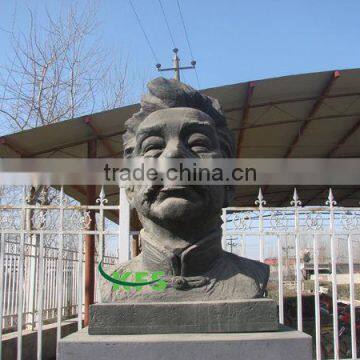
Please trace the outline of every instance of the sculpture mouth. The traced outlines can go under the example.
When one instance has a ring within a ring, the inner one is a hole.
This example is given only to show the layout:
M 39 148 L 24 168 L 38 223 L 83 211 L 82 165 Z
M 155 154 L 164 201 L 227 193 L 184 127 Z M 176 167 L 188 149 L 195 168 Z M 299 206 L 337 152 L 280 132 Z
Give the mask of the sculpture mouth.
M 189 186 L 185 186 L 172 185 L 168 186 L 165 186 L 160 189 L 160 192 L 168 193 L 177 192 L 185 191 L 189 190 Z
M 150 204 L 152 204 L 158 200 L 161 201 L 171 198 L 175 198 L 182 199 L 190 201 L 199 201 L 199 198 L 203 196 L 200 186 L 196 186 L 189 185 L 185 186 L 175 185 L 167 185 L 163 186 L 152 186 L 148 188 L 144 195 L 144 201 L 146 201 Z
M 162 197 L 177 197 L 184 198 L 193 197 L 196 193 L 197 195 L 197 191 L 195 191 L 194 187 L 190 185 L 188 186 L 170 185 L 169 185 L 162 187 L 159 191 L 159 195 Z

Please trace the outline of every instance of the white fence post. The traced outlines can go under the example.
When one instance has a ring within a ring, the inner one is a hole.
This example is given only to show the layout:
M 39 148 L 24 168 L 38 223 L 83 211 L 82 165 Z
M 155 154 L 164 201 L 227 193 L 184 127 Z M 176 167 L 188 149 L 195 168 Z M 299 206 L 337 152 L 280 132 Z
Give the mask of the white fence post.
M 119 228 L 118 249 L 119 261 L 120 263 L 128 261 L 130 257 L 130 205 L 127 199 L 125 189 L 124 187 L 119 187 L 120 191 L 119 192 Z
M 303 327 L 302 304 L 302 278 L 300 258 L 299 230 L 299 213 L 298 208 L 301 204 L 300 200 L 299 200 L 297 192 L 295 187 L 293 195 L 293 199 L 290 204 L 294 206 L 294 223 L 295 239 L 296 273 L 296 278 L 297 300 L 297 327 L 298 331 L 303 331 Z
M 349 234 L 348 239 L 348 249 L 349 271 L 349 280 L 350 284 L 349 285 L 350 304 L 351 324 L 351 335 L 352 353 L 352 357 L 355 358 L 357 357 L 357 353 L 356 332 L 356 321 L 355 300 L 354 277 L 353 254 L 353 249 L 352 238 L 351 234 Z
M 40 360 L 42 359 L 42 338 L 43 316 L 43 309 L 44 287 L 44 265 L 45 261 L 44 256 L 44 235 L 41 231 L 40 235 L 39 248 L 39 255 L 38 259 L 39 263 L 38 281 L 37 312 L 37 359 Z
M 226 249 L 227 227 L 227 212 L 226 208 L 223 208 L 222 211 L 222 248 L 225 249 Z
M 313 251 L 314 273 L 314 286 L 315 308 L 315 332 L 316 340 L 315 338 L 316 352 L 316 359 L 321 360 L 321 332 L 320 309 L 319 286 L 319 252 L 318 245 L 317 236 L 314 229 L 313 240 Z
M 62 321 L 63 295 L 63 259 L 64 253 L 63 249 L 64 245 L 63 224 L 64 216 L 64 196 L 63 187 L 61 187 L 59 201 L 59 207 L 60 205 L 59 214 L 59 231 L 58 252 L 57 267 L 56 271 L 57 291 L 57 344 L 61 337 L 61 325 Z
M 35 234 L 30 236 L 30 254 L 29 277 L 30 282 L 29 286 L 30 290 L 29 303 L 29 310 L 31 313 L 31 330 L 34 330 L 35 326 L 35 319 L 36 305 L 35 301 L 36 291 L 36 259 L 37 245 L 36 236 Z
M 329 207 L 329 231 L 330 235 L 331 257 L 331 267 L 332 289 L 332 299 L 333 321 L 333 330 L 334 352 L 334 359 L 339 359 L 339 348 L 338 325 L 338 315 L 337 292 L 337 271 L 336 267 L 337 261 L 337 256 L 335 232 L 335 221 L 334 206 L 337 205 L 330 187 L 328 199 L 326 203 Z
M 3 290 L 4 290 L 3 283 L 4 285 L 4 264 L 5 244 L 5 237 L 3 232 L 0 228 L 1 233 L 0 234 L 0 359 L 2 359 L 2 339 L 3 319 L 3 307 L 4 303 L 3 302 L 3 298 L 5 294 Z
M 22 202 L 21 215 L 21 228 L 19 250 L 18 275 L 18 283 L 17 289 L 18 293 L 17 314 L 17 330 L 18 334 L 17 343 L 17 359 L 20 360 L 22 359 L 22 340 L 23 318 L 23 303 L 25 290 L 24 283 L 24 272 L 25 244 L 26 217 L 26 186 L 23 186 Z
M 264 200 L 261 188 L 260 187 L 258 195 L 258 199 L 255 202 L 256 205 L 258 205 L 259 215 L 259 258 L 261 262 L 264 261 L 264 226 L 263 211 L 263 207 L 266 203 L 266 201 Z
M 279 306 L 279 322 L 284 325 L 284 311 L 283 290 L 283 252 L 282 245 L 283 247 L 282 239 L 281 235 L 278 235 L 277 242 L 278 263 L 278 286 Z

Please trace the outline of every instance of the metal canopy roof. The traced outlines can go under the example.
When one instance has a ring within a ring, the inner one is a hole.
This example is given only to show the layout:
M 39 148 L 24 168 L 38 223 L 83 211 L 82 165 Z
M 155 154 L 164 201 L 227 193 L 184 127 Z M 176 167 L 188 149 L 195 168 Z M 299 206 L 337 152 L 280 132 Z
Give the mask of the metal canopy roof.
M 226 115 L 229 126 L 233 131 L 237 140 L 238 156 L 246 158 L 321 157 L 360 157 L 360 69 L 349 69 L 340 71 L 331 71 L 273 78 L 206 89 L 201 92 L 219 99 Z M 97 139 L 97 157 L 122 156 L 122 135 L 124 131 L 124 123 L 140 106 L 136 104 L 108 111 L 94 114 L 13 134 L 0 138 L 0 157 L 22 157 L 78 158 L 87 157 L 87 142 L 92 139 Z M 288 204 L 293 190 L 286 186 L 267 186 L 262 189 L 268 205 L 284 206 Z M 337 202 L 345 206 L 358 206 L 360 199 L 360 183 L 358 187 L 350 186 L 336 187 L 334 191 Z M 325 187 L 314 186 L 312 187 L 299 187 L 298 192 L 304 204 L 323 204 L 327 195 Z M 254 204 L 258 188 L 251 186 L 239 186 L 237 190 L 234 205 L 242 206 Z M 76 187 L 66 189 L 68 194 L 79 200 L 84 200 L 85 189 Z M 117 202 L 117 189 L 113 188 L 108 191 L 111 195 L 110 201 Z

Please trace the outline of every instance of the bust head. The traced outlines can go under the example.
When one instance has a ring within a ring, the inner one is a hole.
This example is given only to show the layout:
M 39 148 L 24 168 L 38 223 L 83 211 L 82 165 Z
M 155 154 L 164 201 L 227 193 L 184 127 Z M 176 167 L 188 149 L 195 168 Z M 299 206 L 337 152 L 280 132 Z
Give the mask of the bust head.
M 149 93 L 142 98 L 140 111 L 133 115 L 126 123 L 126 132 L 124 136 L 124 147 L 125 157 L 147 157 L 163 159 L 194 158 L 198 159 L 234 157 L 234 144 L 231 131 L 227 127 L 226 121 L 218 101 L 202 94 L 198 91 L 177 81 L 158 78 L 148 84 Z M 137 185 L 127 188 L 127 194 L 130 202 L 136 208 L 145 229 L 160 226 L 183 237 L 184 226 L 191 226 L 194 236 L 205 235 L 200 233 L 211 230 L 208 225 L 219 226 L 221 209 L 229 202 L 232 192 L 230 187 L 222 186 L 189 185 L 185 186 Z

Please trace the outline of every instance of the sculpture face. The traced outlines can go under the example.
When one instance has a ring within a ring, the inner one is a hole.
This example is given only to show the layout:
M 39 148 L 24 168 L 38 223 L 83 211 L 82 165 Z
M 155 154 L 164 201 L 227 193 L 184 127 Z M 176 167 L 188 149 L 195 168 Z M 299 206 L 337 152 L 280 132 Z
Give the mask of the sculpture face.
M 147 116 L 139 126 L 136 133 L 136 142 L 134 150 L 134 157 L 149 157 L 169 159 L 174 158 L 218 158 L 222 156 L 218 137 L 213 119 L 206 114 L 198 110 L 190 108 L 169 108 L 156 111 Z M 148 218 L 159 224 L 171 222 L 188 223 L 205 216 L 218 216 L 224 203 L 225 197 L 225 188 L 221 186 L 187 185 L 189 186 L 163 185 L 138 185 L 128 192 L 129 199 L 142 217 Z

